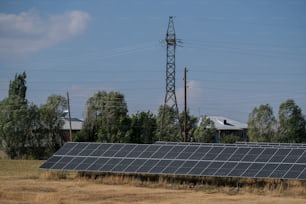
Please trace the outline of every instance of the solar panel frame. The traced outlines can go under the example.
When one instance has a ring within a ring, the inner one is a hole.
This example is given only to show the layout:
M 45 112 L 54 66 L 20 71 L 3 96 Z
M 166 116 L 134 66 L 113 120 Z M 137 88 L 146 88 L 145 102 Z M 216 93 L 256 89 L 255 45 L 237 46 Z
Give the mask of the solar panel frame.
M 228 175 L 238 164 L 237 162 L 225 162 L 223 166 L 221 167 L 223 168 L 219 168 L 217 172 L 213 175 L 218 176 L 227 177 Z
M 165 157 L 171 150 L 174 146 L 168 145 L 162 145 L 150 158 L 160 159 Z
M 101 156 L 103 155 L 105 151 L 107 151 L 110 147 L 111 149 L 112 143 L 102 143 L 89 155 L 92 156 L 97 156 L 95 157 Z
M 114 172 L 124 172 L 125 170 L 135 159 L 129 158 L 128 159 L 124 159 L 119 163 L 111 170 Z
M 164 159 L 176 159 L 182 151 L 184 151 L 187 146 L 177 145 L 173 147 L 164 157 Z
M 50 169 L 55 169 L 59 170 L 64 168 L 73 158 L 74 157 L 68 156 L 63 156 L 65 157 L 61 157 L 61 159 L 56 162 Z
M 133 173 L 137 172 L 138 167 L 139 168 L 145 163 L 146 159 L 143 159 L 137 158 L 128 166 L 127 167 L 124 171 L 126 173 Z
M 134 149 L 126 155 L 126 157 L 133 158 L 138 158 L 143 151 L 147 151 L 145 150 L 150 147 L 149 146 L 148 144 L 144 144 L 140 145 L 141 144 L 136 144 Z
M 86 158 L 84 157 L 73 157 L 73 159 L 64 167 L 62 168 L 65 170 L 70 169 L 74 169 Z
M 86 147 L 90 144 L 88 143 L 79 143 L 75 145 L 74 148 L 69 151 L 68 151 L 66 155 L 72 156 L 77 155 L 79 155 L 85 148 L 86 150 Z
M 306 145 L 280 144 L 268 144 L 263 143 L 257 144 L 218 144 L 196 143 L 170 143 L 172 142 L 153 144 L 135 144 L 113 143 L 82 143 L 73 142 L 67 143 L 45 162 L 41 165 L 41 169 L 86 171 L 99 172 L 134 173 L 182 175 L 199 176 L 229 177 L 287 179 L 291 179 L 306 180 Z
M 161 174 L 163 171 L 163 170 L 167 168 L 171 162 L 172 161 L 168 159 L 166 160 L 159 160 L 159 161 L 154 167 L 150 169 L 149 173 L 157 174 Z
M 242 158 L 252 149 L 249 147 L 238 147 L 237 149 L 228 160 L 229 161 L 237 161 L 237 162 L 242 160 Z
M 45 162 L 40 166 L 40 168 L 45 169 L 49 169 L 63 157 L 60 156 L 54 155 L 52 156 Z
M 85 171 L 99 158 L 95 157 L 86 157 L 79 165 L 75 167 L 75 170 L 80 171 Z
M 156 153 L 161 146 L 162 145 L 153 145 L 149 146 L 146 150 L 147 151 L 142 152 L 139 156 L 141 158 L 152 158 L 150 157 Z
M 192 168 L 190 170 L 187 174 L 188 175 L 196 176 L 200 176 L 202 172 L 203 171 L 210 165 L 211 161 L 198 161 L 196 165 Z
M 306 167 L 305 163 L 304 165 L 302 164 L 293 164 L 291 168 L 290 167 L 290 171 L 287 172 L 284 176 L 285 179 L 297 179 L 300 174 L 304 171 L 305 171 Z
M 191 169 L 197 164 L 197 161 L 186 161 L 173 173 L 175 174 L 182 175 L 186 175 L 190 170 Z
M 68 142 L 70 143 L 65 143 L 58 151 L 53 154 L 55 155 L 64 155 L 68 152 L 72 150 L 78 143 L 72 142 Z
M 237 148 L 233 147 L 225 147 L 222 152 L 221 151 L 219 155 L 218 153 L 218 156 L 214 158 L 214 160 L 219 161 L 225 161 L 229 160 L 229 159 L 233 154 L 236 150 L 237 152 Z
M 230 173 L 226 176 L 231 177 L 242 177 L 242 176 L 246 170 L 250 167 L 252 163 L 250 162 L 239 162 L 241 163 L 237 163 L 237 164 L 233 170 L 229 172 Z
M 79 156 L 88 156 L 92 154 L 94 150 L 95 150 L 101 145 L 97 143 L 89 143 L 87 147 L 82 151 L 79 153 Z
M 184 162 L 183 160 L 172 160 L 169 164 L 161 173 L 166 174 L 174 174 L 176 170 L 182 166 Z

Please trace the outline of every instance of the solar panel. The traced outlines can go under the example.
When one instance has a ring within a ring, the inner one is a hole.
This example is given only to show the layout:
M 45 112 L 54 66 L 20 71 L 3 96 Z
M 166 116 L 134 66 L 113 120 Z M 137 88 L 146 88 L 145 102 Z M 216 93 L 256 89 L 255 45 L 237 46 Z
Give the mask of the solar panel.
M 182 165 L 183 165 L 184 161 L 182 160 L 172 160 L 169 164 L 162 172 L 162 173 L 167 174 L 174 174 L 177 169 Z
M 172 160 L 161 160 L 148 172 L 150 173 L 157 174 L 163 172 L 164 169 L 168 166 L 171 161 Z
M 192 167 L 188 173 L 188 175 L 191 175 L 196 176 L 201 175 L 201 172 L 207 168 L 210 164 L 212 162 L 206 161 L 199 161 L 193 168 Z
M 106 172 L 148 174 L 161 174 L 180 175 L 203 176 L 226 177 L 261 178 L 306 180 L 306 145 L 300 145 L 271 143 L 247 143 L 225 144 L 191 143 L 160 142 L 156 144 L 135 144 L 113 143 L 86 143 L 68 142 L 39 167 L 43 169 Z
M 98 161 L 98 158 L 90 157 L 85 158 L 78 166 L 76 166 L 73 170 L 83 171 L 87 170 L 97 159 Z
M 263 168 L 265 164 L 263 163 L 248 163 L 248 165 L 244 168 L 246 169 L 241 175 L 242 177 L 246 177 L 255 178 L 255 175 Z
M 227 175 L 230 177 L 242 177 L 242 175 L 249 167 L 252 163 L 246 162 L 241 162 L 243 163 L 238 163 L 236 167 L 235 165 L 235 168 Z

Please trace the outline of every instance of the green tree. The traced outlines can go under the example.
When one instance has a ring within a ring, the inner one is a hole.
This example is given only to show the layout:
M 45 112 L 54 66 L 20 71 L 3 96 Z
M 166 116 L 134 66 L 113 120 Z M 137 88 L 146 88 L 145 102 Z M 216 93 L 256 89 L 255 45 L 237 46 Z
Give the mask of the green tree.
M 1 113 L 0 114 L 0 128 L 1 134 L 0 132 L 1 137 L 2 145 L 8 155 L 13 159 L 17 157 L 21 157 L 25 152 L 25 148 L 28 134 L 29 126 L 29 122 L 27 119 L 28 110 L 27 109 L 27 105 L 23 99 L 16 96 L 12 96 L 3 100 L 0 104 Z
M 288 99 L 287 101 L 282 103 L 279 108 L 279 120 L 278 135 L 278 139 L 280 142 L 301 143 L 306 142 L 306 121 L 301 109 L 292 99 Z
M 273 114 L 273 112 L 272 107 L 268 104 L 264 105 L 260 105 L 259 108 L 255 107 L 252 112 L 252 113 L 249 114 L 248 125 L 248 133 L 249 141 L 254 142 L 271 142 L 275 140 L 276 124 L 276 120 Z
M 229 134 L 222 138 L 222 143 L 228 143 L 232 144 L 237 142 L 238 141 L 244 141 L 241 139 L 242 138 L 234 134 Z
M 44 139 L 48 146 L 48 148 L 51 153 L 55 151 L 61 146 L 62 146 L 64 139 L 62 128 L 64 124 L 64 121 L 62 117 L 65 110 L 67 110 L 67 100 L 65 97 L 58 95 L 52 95 L 48 97 L 46 104 L 43 104 L 40 108 L 40 113 L 41 129 L 41 133 L 46 136 L 45 137 Z
M 175 142 L 179 141 L 183 141 L 180 126 L 180 121 L 177 120 L 177 114 L 174 109 L 165 104 L 165 107 L 163 105 L 159 107 L 159 109 L 157 117 L 157 127 L 156 138 L 158 138 L 158 140 L 165 141 L 171 141 Z M 164 120 L 163 118 L 163 112 L 165 110 Z M 162 126 L 162 122 L 164 122 L 163 127 Z
M 188 109 L 187 111 L 187 128 L 188 136 L 187 141 L 194 141 L 194 133 L 197 127 L 197 123 L 198 121 L 197 117 L 196 117 L 192 115 L 191 116 Z M 182 133 L 185 134 L 183 133 L 184 129 L 184 113 L 183 111 L 180 115 L 180 122 L 182 129 Z
M 6 98 L 0 102 L 0 138 L 2 147 L 3 147 L 8 155 L 12 158 L 21 157 L 26 151 L 26 142 L 28 141 L 28 137 L 30 133 L 30 126 L 28 118 L 28 106 L 26 98 L 26 76 L 25 71 L 23 74 L 15 75 L 15 79 L 10 82 L 8 94 L 8 98 Z
M 86 118 L 84 122 L 84 127 L 81 133 L 78 137 L 78 140 L 87 141 L 113 142 L 129 142 L 129 136 L 130 120 L 127 114 L 128 111 L 126 101 L 125 103 L 124 95 L 118 92 L 113 92 L 99 91 L 93 96 L 88 99 L 87 104 L 87 114 Z
M 130 131 L 131 129 L 130 136 L 130 141 L 128 142 L 141 144 L 144 143 L 152 143 L 156 140 L 155 136 L 156 126 L 156 117 L 149 111 L 147 112 L 138 112 L 135 114 L 131 116 L 131 124 Z
M 197 127 L 194 133 L 194 137 L 196 142 L 212 143 L 215 142 L 216 129 L 215 126 L 214 122 L 206 116 L 203 116 L 200 124 L 198 128 Z
M 26 89 L 27 91 L 26 82 L 26 73 L 24 72 L 21 74 L 17 74 L 15 75 L 15 79 L 12 81 L 10 81 L 9 90 L 9 97 L 17 96 L 18 98 L 26 100 Z
M 45 153 L 46 147 L 44 142 L 45 140 L 45 134 L 43 134 L 42 121 L 41 123 L 40 116 L 40 109 L 34 104 L 30 104 L 28 107 L 28 116 L 29 130 L 28 139 L 27 143 L 29 148 L 27 154 L 28 154 L 35 159 L 46 159 L 46 151 Z

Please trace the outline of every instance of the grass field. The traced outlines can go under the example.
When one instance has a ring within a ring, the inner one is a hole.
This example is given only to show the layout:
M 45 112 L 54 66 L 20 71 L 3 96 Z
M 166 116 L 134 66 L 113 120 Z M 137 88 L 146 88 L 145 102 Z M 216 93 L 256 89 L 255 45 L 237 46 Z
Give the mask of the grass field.
M 137 203 L 141 204 L 156 203 L 170 204 L 185 203 L 191 204 L 194 203 L 212 203 L 216 204 L 227 203 L 236 203 L 257 204 L 266 203 L 289 204 L 293 203 L 302 204 L 306 203 L 306 188 L 301 186 L 291 188 L 284 191 L 280 189 L 271 190 L 267 189 L 256 190 L 252 189 L 241 189 L 238 193 L 235 189 L 228 187 L 213 187 L 205 186 L 201 188 L 188 189 L 186 186 L 174 186 L 170 184 L 161 182 L 161 183 L 154 184 L 147 182 L 141 182 L 114 176 L 96 180 L 80 177 L 75 173 L 55 172 L 44 171 L 37 169 L 43 161 L 23 160 L 0 160 L 0 204 L 8 204 L 49 203 L 53 204 L 96 203 Z

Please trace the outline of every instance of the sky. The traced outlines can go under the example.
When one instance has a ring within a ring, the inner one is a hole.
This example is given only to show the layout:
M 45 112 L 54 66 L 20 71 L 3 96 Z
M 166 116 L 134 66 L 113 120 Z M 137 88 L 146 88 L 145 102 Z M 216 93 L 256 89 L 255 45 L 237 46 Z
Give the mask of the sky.
M 0 100 L 7 98 L 9 83 L 15 75 L 25 71 L 27 75 L 27 100 L 39 106 L 46 103 L 48 96 L 55 95 L 65 96 L 69 92 L 72 117 L 84 118 L 86 111 L 86 100 L 101 90 L 121 92 L 124 96 L 128 106 L 129 114 L 134 114 L 140 111 L 150 111 L 157 115 L 158 107 L 164 103 L 166 80 L 166 48 L 161 42 L 165 40 L 169 17 L 174 15 L 174 25 L 177 39 L 182 40 L 182 46 L 176 48 L 176 94 L 180 113 L 184 108 L 184 68 L 188 68 L 187 79 L 187 103 L 190 113 L 195 116 L 205 115 L 224 116 L 245 123 L 253 109 L 263 104 L 270 104 L 276 117 L 279 109 L 279 105 L 289 99 L 293 99 L 305 114 L 306 104 L 306 0 L 192 0 L 188 1 L 172 0 L 116 0 L 112 1 L 100 0 L 47 0 L 43 1 L 31 0 L 0 0 Z

